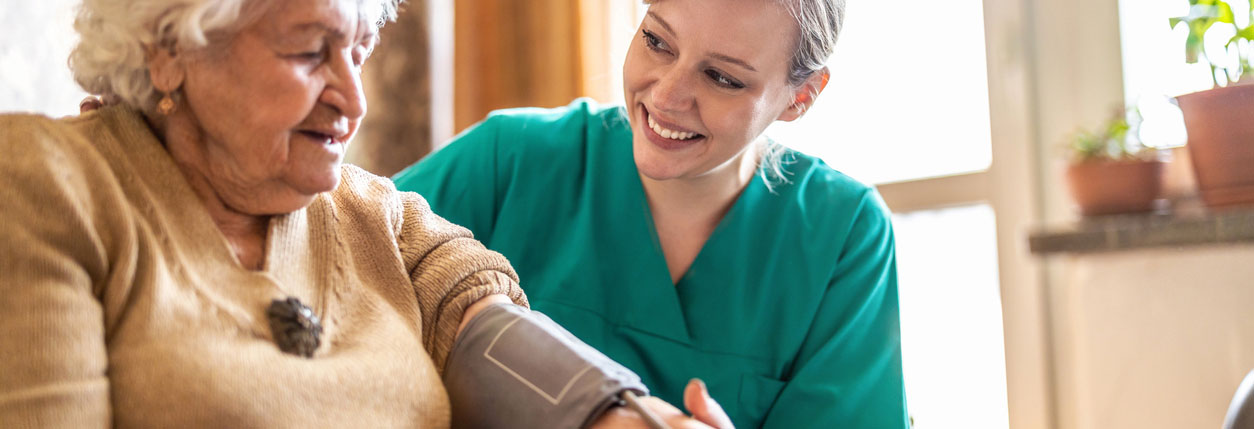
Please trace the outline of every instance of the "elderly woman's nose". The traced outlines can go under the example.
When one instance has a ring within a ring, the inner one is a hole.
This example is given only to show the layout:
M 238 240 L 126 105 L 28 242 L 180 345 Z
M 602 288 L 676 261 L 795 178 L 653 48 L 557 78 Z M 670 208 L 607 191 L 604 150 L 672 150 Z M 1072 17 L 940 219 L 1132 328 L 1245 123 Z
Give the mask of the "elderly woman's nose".
M 320 97 L 320 101 L 337 109 L 339 113 L 351 119 L 357 119 L 365 115 L 366 107 L 366 102 L 360 76 L 360 67 L 354 64 L 351 55 L 341 55 L 330 63 L 327 84 Z
M 676 68 L 662 73 L 652 87 L 651 94 L 654 108 L 665 111 L 681 111 L 691 107 L 694 99 L 692 95 L 692 87 L 696 82 L 690 81 L 690 73 L 680 69 Z

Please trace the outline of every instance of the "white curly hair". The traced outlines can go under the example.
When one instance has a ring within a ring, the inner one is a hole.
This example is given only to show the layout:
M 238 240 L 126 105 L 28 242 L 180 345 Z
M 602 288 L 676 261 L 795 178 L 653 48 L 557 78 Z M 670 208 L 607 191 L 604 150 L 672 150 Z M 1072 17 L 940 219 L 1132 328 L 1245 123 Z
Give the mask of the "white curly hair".
M 74 78 L 86 92 L 117 100 L 151 112 L 159 97 L 148 73 L 145 54 L 149 46 L 172 47 L 194 49 L 209 46 L 209 35 L 229 34 L 242 28 L 265 11 L 264 6 L 278 0 L 83 0 L 73 24 L 81 40 L 70 54 L 69 63 Z M 357 0 L 363 17 L 380 26 L 395 19 L 400 0 Z

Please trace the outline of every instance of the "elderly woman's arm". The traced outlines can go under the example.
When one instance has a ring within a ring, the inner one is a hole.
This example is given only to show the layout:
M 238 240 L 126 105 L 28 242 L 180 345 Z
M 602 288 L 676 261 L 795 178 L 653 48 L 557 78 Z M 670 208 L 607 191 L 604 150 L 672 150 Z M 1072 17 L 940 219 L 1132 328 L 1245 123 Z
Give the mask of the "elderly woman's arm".
M 49 120 L 26 117 L 0 116 L 0 200 L 0 348 L 0 427 L 107 427 L 110 423 L 109 386 L 103 309 L 95 287 L 108 271 L 106 252 L 116 241 L 114 236 L 101 236 L 95 232 L 118 212 L 92 185 L 108 178 L 91 176 L 89 151 L 75 146 L 82 143 L 59 135 Z
M 423 340 L 449 390 L 454 412 L 454 425 L 495 425 L 501 419 L 526 426 L 531 422 L 581 422 L 599 427 L 645 427 L 639 415 L 632 412 L 617 412 L 601 415 L 607 400 L 612 403 L 622 389 L 645 393 L 637 376 L 583 343 L 544 316 L 512 305 L 528 306 L 515 273 L 504 257 L 474 240 L 469 231 L 437 217 L 418 194 L 402 193 L 400 248 L 417 295 L 423 318 Z M 646 405 L 674 427 L 705 427 L 663 401 L 645 397 Z M 566 387 L 564 394 L 536 402 L 539 387 L 528 383 L 555 381 Z M 484 406 L 483 401 L 494 403 L 492 413 L 466 412 Z M 493 357 L 501 359 L 490 364 L 469 360 L 486 358 L 491 343 Z M 520 372 L 501 376 L 496 370 L 505 366 Z
M 472 237 L 468 230 L 450 223 L 433 213 L 425 201 L 417 194 L 401 193 L 401 225 L 399 233 L 400 250 L 416 294 L 422 315 L 422 332 L 424 344 L 431 355 L 437 369 L 443 371 L 448 354 L 462 326 L 481 308 L 492 302 L 512 302 L 524 307 L 528 305 L 515 272 L 503 256 L 487 249 Z

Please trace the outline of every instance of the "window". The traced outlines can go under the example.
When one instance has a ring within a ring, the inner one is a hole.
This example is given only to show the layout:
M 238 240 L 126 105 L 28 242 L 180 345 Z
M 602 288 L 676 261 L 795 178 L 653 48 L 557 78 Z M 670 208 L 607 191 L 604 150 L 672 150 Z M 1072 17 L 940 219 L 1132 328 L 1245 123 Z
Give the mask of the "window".
M 918 429 L 951 428 L 1008 428 L 1008 417 L 1001 307 L 997 266 L 997 244 L 994 212 L 988 204 L 979 204 L 895 215 L 893 221 L 897 238 L 903 358 L 908 406 Z
M 1182 146 L 1187 136 L 1180 111 L 1173 102 L 1171 97 L 1209 89 L 1213 86 L 1209 67 L 1203 59 L 1194 64 L 1185 63 L 1184 46 L 1188 32 L 1184 25 L 1171 28 L 1169 18 L 1188 15 L 1190 7 L 1186 0 L 1120 0 L 1119 5 L 1124 84 L 1126 104 L 1138 108 L 1142 118 L 1131 115 L 1130 120 L 1133 124 L 1140 123 L 1139 137 L 1146 145 L 1158 147 Z M 1236 33 L 1232 25 L 1216 24 L 1207 32 L 1205 52 L 1214 58 L 1224 55 L 1223 43 Z M 1236 23 L 1243 27 L 1249 24 L 1250 14 L 1247 2 L 1231 1 Z M 1251 48 L 1248 43 L 1242 43 L 1247 53 Z
M 5 13 L 0 15 L 0 112 L 24 111 L 56 116 L 78 114 L 78 101 L 87 95 L 75 83 L 67 66 L 67 58 L 78 38 L 72 27 L 75 6 L 81 2 L 73 0 L 47 0 L 34 2 L 23 1 L 7 3 L 4 7 Z
M 833 75 L 826 90 L 805 117 L 797 121 L 772 125 L 767 134 L 787 146 L 823 158 L 830 166 L 864 182 L 877 184 L 895 214 L 902 324 L 903 360 L 908 405 L 917 428 L 1007 428 L 1009 424 L 999 271 L 999 227 L 987 181 L 993 155 L 983 1 L 977 0 L 946 2 L 907 0 L 899 2 L 849 2 L 846 24 L 829 66 Z
M 986 69 L 982 2 L 975 0 L 944 2 L 909 0 L 901 2 L 848 2 L 848 18 L 829 64 L 832 75 L 829 84 L 805 118 L 789 123 L 775 123 L 767 133 L 784 145 L 823 158 L 830 166 L 866 183 L 884 183 L 986 170 L 991 163 L 988 84 Z

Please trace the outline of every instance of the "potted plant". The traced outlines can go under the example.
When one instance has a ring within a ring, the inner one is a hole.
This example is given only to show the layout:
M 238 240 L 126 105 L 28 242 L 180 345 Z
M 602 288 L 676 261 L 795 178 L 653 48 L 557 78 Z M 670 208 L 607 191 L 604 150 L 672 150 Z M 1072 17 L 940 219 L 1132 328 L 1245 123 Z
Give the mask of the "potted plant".
M 1123 112 L 1119 111 L 1097 131 L 1078 130 L 1070 139 L 1067 147 L 1070 154 L 1066 174 L 1069 190 L 1082 215 L 1089 216 L 1152 211 L 1161 193 L 1164 164 L 1156 149 L 1144 146 L 1130 137 L 1130 127 Z
M 1180 96 L 1175 99 L 1182 111 L 1188 136 L 1187 146 L 1193 163 L 1199 191 L 1204 202 L 1212 208 L 1219 208 L 1254 204 L 1254 69 L 1250 62 L 1250 54 L 1254 47 L 1254 4 L 1254 0 L 1245 0 L 1250 6 L 1250 19 L 1245 27 L 1239 26 L 1229 3 L 1223 0 L 1188 0 L 1190 7 L 1189 15 L 1170 19 L 1171 26 L 1186 25 L 1189 31 L 1185 46 L 1186 62 L 1194 63 L 1204 58 L 1210 66 L 1214 87 L 1208 90 Z M 1222 52 L 1207 52 L 1204 43 L 1210 29 L 1216 24 L 1232 26 L 1236 34 L 1225 42 Z

